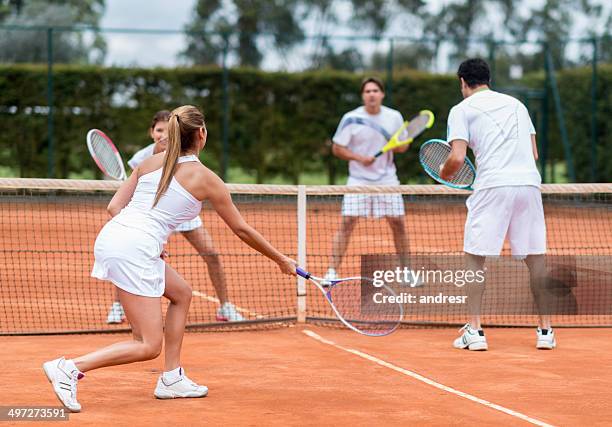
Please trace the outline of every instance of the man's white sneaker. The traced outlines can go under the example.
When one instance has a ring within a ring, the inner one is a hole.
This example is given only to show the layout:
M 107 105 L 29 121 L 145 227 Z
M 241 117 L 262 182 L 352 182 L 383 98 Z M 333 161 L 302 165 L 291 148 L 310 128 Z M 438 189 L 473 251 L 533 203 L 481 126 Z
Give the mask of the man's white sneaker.
M 174 378 L 168 379 L 164 377 L 164 374 L 160 375 L 154 393 L 155 397 L 159 399 L 188 398 L 194 398 L 205 397 L 208 393 L 208 388 L 197 384 L 192 381 L 186 376 L 181 367 L 180 374 Z
M 226 301 L 217 311 L 216 318 L 220 321 L 224 321 L 237 322 L 245 320 L 243 316 L 239 313 L 235 305 L 234 305 Z
M 112 305 L 109 311 L 107 318 L 107 324 L 117 324 L 122 323 L 125 316 L 124 310 L 120 302 L 115 301 Z
M 44 372 L 51 383 L 54 391 L 60 402 L 71 412 L 81 412 L 81 406 L 77 400 L 77 382 L 83 375 L 76 367 L 72 361 L 66 361 L 63 356 L 61 358 L 46 362 L 43 365 Z
M 476 330 L 471 327 L 469 323 L 463 327 L 458 331 L 463 332 L 461 336 L 456 339 L 453 344 L 454 347 L 460 349 L 466 349 L 474 351 L 483 351 L 488 349 L 486 338 L 483 330 Z
M 548 349 L 548 350 L 556 348 L 556 340 L 554 334 L 553 328 L 547 329 L 543 329 L 537 328 L 536 332 L 537 336 L 536 348 L 539 349 Z

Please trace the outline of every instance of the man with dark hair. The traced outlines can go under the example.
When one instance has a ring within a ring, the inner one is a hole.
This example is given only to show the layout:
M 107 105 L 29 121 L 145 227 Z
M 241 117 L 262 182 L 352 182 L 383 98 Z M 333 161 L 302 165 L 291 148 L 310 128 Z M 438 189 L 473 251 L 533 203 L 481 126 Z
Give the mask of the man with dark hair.
M 468 270 L 482 271 L 486 256 L 499 256 L 507 235 L 513 256 L 524 259 L 529 269 L 531 286 L 541 315 L 537 335 L 536 347 L 540 349 L 553 349 L 556 344 L 548 313 L 544 308 L 545 290 L 540 286 L 545 275 L 544 255 L 546 251 L 546 229 L 540 189 L 541 178 L 536 165 L 538 156 L 534 128 L 525 106 L 515 98 L 489 89 L 490 71 L 487 63 L 481 59 L 467 59 L 459 66 L 458 75 L 464 100 L 452 108 L 449 114 L 447 139 L 453 148 L 445 164 L 441 167 L 440 176 L 444 179 L 450 179 L 463 164 L 468 145 L 475 154 L 478 171 L 473 187 L 474 191 L 467 201 L 468 212 L 464 233 L 464 251 L 467 257 Z M 487 343 L 480 322 L 480 308 L 485 284 L 466 284 L 470 321 L 464 327 L 462 336 L 455 340 L 454 347 L 472 350 L 487 350 Z
M 469 59 L 463 62 L 460 66 L 457 73 L 459 78 L 464 80 L 468 87 L 473 87 L 485 85 L 488 87 L 490 84 L 490 70 L 488 64 L 483 60 L 479 58 L 472 58 L 474 59 Z
M 378 128 L 391 135 L 402 126 L 404 120 L 400 112 L 382 105 L 385 94 L 382 81 L 374 77 L 365 78 L 360 86 L 363 105 L 347 113 L 343 117 L 333 138 L 332 152 L 336 156 L 349 162 L 349 174 L 347 185 L 399 185 L 393 158 L 393 152 L 406 152 L 408 145 L 396 148 L 376 158 L 373 156 L 387 143 L 386 139 Z M 385 218 L 391 228 L 395 246 L 402 264 L 407 265 L 408 241 L 404 223 L 404 206 L 402 196 L 398 194 L 367 195 L 363 194 L 348 194 L 343 197 L 342 210 L 342 223 L 333 240 L 332 254 L 325 278 L 329 280 L 336 278 L 336 271 L 340 265 L 347 248 L 350 236 L 360 217 Z M 363 124 L 367 121 L 371 126 Z
M 384 83 L 379 78 L 375 77 L 371 76 L 373 77 L 368 77 L 364 79 L 363 80 L 360 87 L 360 93 L 363 94 L 365 87 L 368 83 L 374 83 L 383 94 L 383 97 L 385 92 Z

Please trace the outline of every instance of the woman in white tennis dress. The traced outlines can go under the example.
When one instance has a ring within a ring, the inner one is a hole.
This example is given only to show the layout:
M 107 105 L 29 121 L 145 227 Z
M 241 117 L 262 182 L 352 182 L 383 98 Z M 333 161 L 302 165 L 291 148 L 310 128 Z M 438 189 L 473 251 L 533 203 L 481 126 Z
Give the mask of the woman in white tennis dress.
M 76 398 L 77 382 L 87 371 L 103 367 L 153 359 L 159 355 L 165 340 L 165 368 L 158 380 L 154 393 L 157 398 L 204 397 L 209 389 L 193 382 L 185 375 L 180 363 L 181 344 L 192 293 L 191 288 L 177 272 L 163 260 L 163 244 L 180 223 L 191 220 L 199 214 L 202 200 L 208 200 L 216 211 L 237 236 L 252 247 L 276 262 L 283 273 L 295 275 L 295 262 L 279 252 L 256 231 L 246 223 L 234 205 L 222 180 L 199 162 L 197 155 L 206 143 L 206 131 L 203 115 L 194 106 L 182 106 L 173 111 L 168 125 L 169 137 L 167 150 L 144 161 L 121 186 L 107 208 L 113 217 L 99 233 L 94 249 L 95 259 L 92 276 L 115 283 L 133 334 L 133 340 L 120 342 L 74 359 L 60 358 L 44 363 L 43 368 L 57 396 L 65 407 L 74 412 L 80 411 L 81 407 Z M 170 300 L 164 325 L 159 299 L 162 295 Z
M 235 305 L 231 303 L 228 295 L 226 278 L 221 259 L 210 234 L 203 224 L 198 214 L 193 219 L 177 226 L 174 232 L 179 232 L 191 245 L 207 265 L 207 270 L 219 302 L 216 317 L 217 321 L 241 321 L 245 320 Z M 133 170 L 148 158 L 167 149 L 167 132 L 168 122 L 171 112 L 163 110 L 155 113 L 149 129 L 149 133 L 154 142 L 135 153 L 127 163 Z M 113 302 L 107 317 L 107 324 L 122 323 L 124 316 L 124 311 L 121 305 L 116 291 L 115 290 Z

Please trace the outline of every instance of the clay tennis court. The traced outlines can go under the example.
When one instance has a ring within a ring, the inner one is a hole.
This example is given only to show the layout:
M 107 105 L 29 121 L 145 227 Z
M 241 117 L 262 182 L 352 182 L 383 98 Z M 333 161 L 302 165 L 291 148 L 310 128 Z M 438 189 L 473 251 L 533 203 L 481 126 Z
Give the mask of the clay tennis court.
M 387 424 L 391 425 L 422 424 L 568 425 L 605 424 L 612 415 L 608 385 L 612 379 L 610 328 L 558 328 L 559 348 L 547 353 L 535 349 L 535 329 L 487 329 L 490 351 L 483 353 L 454 350 L 450 344 L 457 335 L 456 328 L 402 329 L 385 338 L 367 338 L 341 328 L 296 323 L 296 280 L 279 274 L 275 266 L 240 242 L 208 208 L 201 215 L 219 250 L 226 271 L 230 298 L 248 319 L 267 323 L 246 323 L 253 331 L 192 333 L 186 335 L 182 362 L 190 377 L 209 386 L 211 395 L 203 400 L 157 401 L 151 396 L 162 360 L 92 371 L 79 385 L 79 397 L 84 413 L 71 415 L 71 420 L 87 425 L 168 423 L 254 425 Z M 111 285 L 89 278 L 94 238 L 108 217 L 104 210 L 108 195 L 79 198 L 69 195 L 37 196 L 21 193 L 2 198 L 0 278 L 2 306 L 0 329 L 3 334 L 125 330 L 127 325 L 109 326 L 104 321 L 111 298 Z M 0 388 L 0 401 L 12 405 L 53 405 L 57 402 L 41 369 L 42 362 L 63 354 L 70 357 L 128 337 L 124 334 L 99 335 L 4 336 L 0 354 L 6 368 L 4 384 L 20 385 Z M 546 204 L 549 251 L 612 255 L 610 232 L 612 223 L 609 205 L 591 205 L 579 202 Z M 461 248 L 465 207 L 460 203 L 406 201 L 406 222 L 412 252 L 459 253 Z M 246 219 L 283 252 L 296 257 L 297 227 L 295 199 L 288 195 L 258 199 L 246 197 L 238 205 Z M 203 262 L 181 236 L 173 235 L 169 243 L 170 262 L 195 289 L 188 323 L 206 331 L 224 329 L 215 323 L 216 298 Z M 321 273 L 326 267 L 331 241 L 339 223 L 339 203 L 321 200 L 308 204 L 308 269 Z M 349 273 L 364 252 L 393 252 L 393 237 L 384 221 L 363 220 L 355 231 L 342 269 Z M 307 318 L 332 318 L 332 313 L 314 287 L 308 289 Z M 557 319 L 559 324 L 612 325 L 611 313 Z M 536 318 L 525 315 L 513 322 L 508 315 L 491 323 L 535 324 Z M 429 315 L 429 321 L 446 324 L 462 321 L 451 314 Z M 513 297 L 495 289 L 486 289 L 491 299 Z
M 373 425 L 534 425 L 538 421 L 552 425 L 608 425 L 612 412 L 609 387 L 612 369 L 612 346 L 608 330 L 563 329 L 558 331 L 560 344 L 555 351 L 544 352 L 534 349 L 534 331 L 525 329 L 489 329 L 490 352 L 453 351 L 449 344 L 457 335 L 453 329 L 400 330 L 388 337 L 374 339 L 331 328 L 299 326 L 272 330 L 228 333 L 194 333 L 185 335 L 183 364 L 189 376 L 210 388 L 209 396 L 201 399 L 156 400 L 152 395 L 161 364 L 159 360 L 92 371 L 79 384 L 79 397 L 84 412 L 70 415 L 70 423 L 82 425 Z M 128 337 L 112 335 L 22 337 L 3 337 L 0 351 L 4 372 L 0 400 L 5 405 L 56 405 L 57 401 L 41 369 L 42 362 L 61 353 L 78 354 Z M 455 391 L 439 389 L 407 374 L 309 337 L 306 329 L 347 349 L 357 350 L 410 373 L 419 374 Z M 475 402 L 458 393 L 465 393 L 488 402 Z M 515 414 L 502 412 L 490 405 L 499 405 Z

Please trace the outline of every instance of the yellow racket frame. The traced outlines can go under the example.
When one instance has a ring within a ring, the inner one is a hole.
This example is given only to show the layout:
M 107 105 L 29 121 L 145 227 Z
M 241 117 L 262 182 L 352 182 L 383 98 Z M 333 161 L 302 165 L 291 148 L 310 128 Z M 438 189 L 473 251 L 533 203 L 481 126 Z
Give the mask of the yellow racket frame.
M 404 132 L 409 125 L 411 121 L 405 121 L 401 127 L 393 134 L 389 140 L 378 153 L 374 156 L 377 157 L 395 148 L 406 145 L 411 144 L 420 134 L 416 135 L 405 140 L 399 140 L 400 135 Z M 429 118 L 427 122 L 424 130 L 431 128 L 435 120 L 434 114 L 429 110 L 421 110 L 417 117 L 423 115 L 427 115 Z

